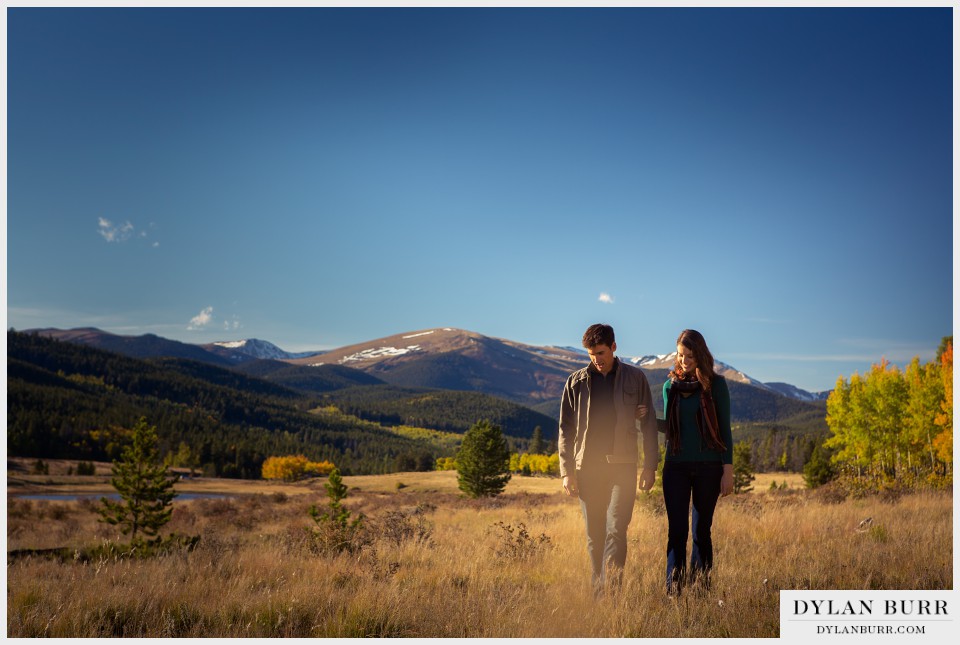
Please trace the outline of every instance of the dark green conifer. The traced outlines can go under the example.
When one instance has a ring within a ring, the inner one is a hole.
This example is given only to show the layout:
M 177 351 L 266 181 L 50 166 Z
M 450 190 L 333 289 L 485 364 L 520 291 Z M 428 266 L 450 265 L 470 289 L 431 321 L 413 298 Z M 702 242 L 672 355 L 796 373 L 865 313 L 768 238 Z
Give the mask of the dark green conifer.
M 815 446 L 808 462 L 804 465 L 803 472 L 805 482 L 808 488 L 816 488 L 827 483 L 836 477 L 837 474 L 830 460 L 830 451 L 823 446 L 822 442 L 818 442 Z
M 138 534 L 154 537 L 170 519 L 172 512 L 172 500 L 177 494 L 174 490 L 174 479 L 160 459 L 158 453 L 158 440 L 155 426 L 149 426 L 145 417 L 141 417 L 133 429 L 132 443 L 124 447 L 120 458 L 113 463 L 111 483 L 120 495 L 122 501 L 116 502 L 101 497 L 102 507 L 99 511 L 103 521 L 112 525 L 119 525 L 123 534 L 130 534 L 132 542 L 136 542 Z
M 752 453 L 750 445 L 745 442 L 739 442 L 734 445 L 733 465 L 734 475 L 734 493 L 748 492 L 754 488 L 751 485 L 755 478 L 752 463 Z
M 532 454 L 542 454 L 544 449 L 542 431 L 539 425 L 534 428 L 531 440 L 529 452 Z
M 501 493 L 512 476 L 509 471 L 510 454 L 504 437 L 499 426 L 492 425 L 489 421 L 481 420 L 474 424 L 466 433 L 456 457 L 459 488 L 470 496 L 475 498 L 488 496 L 492 497 Z

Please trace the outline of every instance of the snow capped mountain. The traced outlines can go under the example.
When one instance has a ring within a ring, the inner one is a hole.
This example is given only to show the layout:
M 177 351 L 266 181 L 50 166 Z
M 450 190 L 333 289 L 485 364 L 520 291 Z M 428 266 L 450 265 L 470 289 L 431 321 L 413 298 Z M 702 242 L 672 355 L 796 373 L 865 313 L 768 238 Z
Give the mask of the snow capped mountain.
M 244 339 L 240 340 L 216 342 L 202 346 L 207 350 L 228 358 L 237 362 L 242 362 L 254 359 L 285 360 L 315 356 L 323 352 L 310 352 L 294 353 L 288 352 L 267 341 L 256 339 Z
M 647 355 L 639 357 L 623 357 L 623 359 L 637 366 L 652 369 L 672 369 L 676 352 L 668 354 L 660 355 Z
M 728 364 L 715 360 L 714 368 L 716 373 L 728 379 L 766 390 L 773 391 L 803 400 L 816 400 L 792 395 L 775 389 Z M 623 359 L 645 369 L 663 369 L 670 370 L 675 366 L 676 352 L 663 355 L 649 355 Z

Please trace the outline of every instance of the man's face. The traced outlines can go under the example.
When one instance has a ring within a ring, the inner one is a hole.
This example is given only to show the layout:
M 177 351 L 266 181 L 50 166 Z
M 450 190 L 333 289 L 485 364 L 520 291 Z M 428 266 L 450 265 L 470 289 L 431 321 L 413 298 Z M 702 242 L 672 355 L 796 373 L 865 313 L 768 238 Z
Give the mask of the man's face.
M 611 371 L 614 363 L 614 353 L 616 350 L 616 343 L 614 342 L 611 347 L 603 344 L 594 346 L 587 349 L 591 361 L 595 368 L 605 376 Z

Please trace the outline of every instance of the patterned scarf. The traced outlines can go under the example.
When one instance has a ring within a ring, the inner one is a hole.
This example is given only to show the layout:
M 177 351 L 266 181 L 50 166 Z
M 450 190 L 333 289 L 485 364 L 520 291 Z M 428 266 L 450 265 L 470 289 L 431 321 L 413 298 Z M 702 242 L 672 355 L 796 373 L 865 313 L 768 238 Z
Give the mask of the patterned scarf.
M 709 391 L 703 389 L 699 380 L 688 381 L 671 378 L 671 384 L 668 397 L 668 408 L 666 412 L 667 426 L 667 439 L 671 447 L 671 454 L 678 455 L 681 449 L 679 399 L 683 393 L 691 394 L 699 392 L 700 404 L 697 414 L 697 422 L 699 433 L 703 442 L 710 450 L 725 451 L 726 447 L 720 436 L 715 404 Z

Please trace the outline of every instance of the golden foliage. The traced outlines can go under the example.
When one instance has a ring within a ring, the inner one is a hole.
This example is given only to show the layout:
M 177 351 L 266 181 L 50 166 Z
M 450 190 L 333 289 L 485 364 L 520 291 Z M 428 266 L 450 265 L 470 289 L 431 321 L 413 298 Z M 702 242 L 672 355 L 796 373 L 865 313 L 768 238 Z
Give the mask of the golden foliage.
M 265 460 L 262 467 L 262 478 L 272 480 L 295 481 L 307 476 L 322 476 L 329 475 L 335 467 L 330 461 L 310 462 L 304 455 L 291 456 L 271 457 Z
M 554 476 L 559 476 L 559 456 L 557 452 L 551 455 L 520 453 L 512 453 L 510 460 L 510 471 L 525 474 L 536 474 Z

